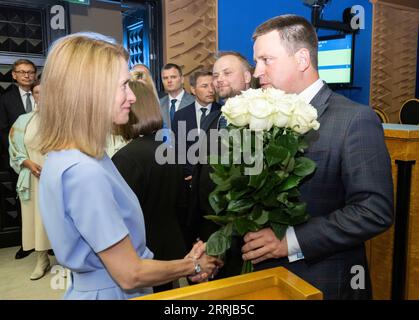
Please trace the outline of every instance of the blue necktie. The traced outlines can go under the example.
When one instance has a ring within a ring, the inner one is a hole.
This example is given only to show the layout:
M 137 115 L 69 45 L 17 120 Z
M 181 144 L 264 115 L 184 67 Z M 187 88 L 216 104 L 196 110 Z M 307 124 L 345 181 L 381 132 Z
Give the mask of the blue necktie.
M 175 105 L 177 101 L 177 99 L 173 99 L 171 100 L 170 113 L 170 119 L 172 123 L 176 109 L 176 105 Z
M 202 125 L 204 121 L 206 116 L 207 108 L 200 108 L 201 112 L 202 112 L 200 120 L 200 128 L 202 128 Z

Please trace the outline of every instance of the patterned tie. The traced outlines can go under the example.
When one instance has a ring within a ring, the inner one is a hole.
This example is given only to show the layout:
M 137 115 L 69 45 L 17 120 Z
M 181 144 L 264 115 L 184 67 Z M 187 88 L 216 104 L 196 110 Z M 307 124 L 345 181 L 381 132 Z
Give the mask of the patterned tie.
M 174 116 L 176 110 L 176 106 L 175 105 L 177 101 L 177 99 L 173 99 L 171 100 L 170 113 L 170 119 L 172 123 Z
M 200 108 L 201 112 L 202 112 L 200 120 L 200 126 L 202 129 L 202 125 L 204 121 L 206 116 L 207 108 Z
M 27 96 L 26 101 L 26 112 L 28 113 L 32 111 L 32 103 L 30 98 L 31 94 L 29 91 L 26 95 Z

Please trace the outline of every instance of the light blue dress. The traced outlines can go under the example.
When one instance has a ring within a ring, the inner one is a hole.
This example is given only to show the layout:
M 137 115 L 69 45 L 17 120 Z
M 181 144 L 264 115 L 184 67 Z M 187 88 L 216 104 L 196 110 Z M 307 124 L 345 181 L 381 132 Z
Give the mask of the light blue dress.
M 123 290 L 111 277 L 97 254 L 117 243 L 128 235 L 139 257 L 143 259 L 153 259 L 153 254 L 146 246 L 144 220 L 142 211 L 137 198 L 121 176 L 107 155 L 100 160 L 90 157 L 77 150 L 68 150 L 56 151 L 48 153 L 41 173 L 39 198 L 42 218 L 50 241 L 58 262 L 72 271 L 72 284 L 65 294 L 64 299 L 127 299 L 153 292 L 151 288 L 139 288 L 128 292 Z

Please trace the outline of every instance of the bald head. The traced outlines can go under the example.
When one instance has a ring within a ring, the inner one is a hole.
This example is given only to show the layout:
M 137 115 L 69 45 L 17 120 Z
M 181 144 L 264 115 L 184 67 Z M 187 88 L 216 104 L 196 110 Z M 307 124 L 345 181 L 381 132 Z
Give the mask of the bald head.
M 247 60 L 239 54 L 233 53 L 231 54 L 225 53 L 219 57 L 214 64 L 213 69 L 213 84 L 218 96 L 222 99 L 224 99 L 238 95 L 242 91 L 246 90 L 250 87 L 251 77 L 251 67 Z

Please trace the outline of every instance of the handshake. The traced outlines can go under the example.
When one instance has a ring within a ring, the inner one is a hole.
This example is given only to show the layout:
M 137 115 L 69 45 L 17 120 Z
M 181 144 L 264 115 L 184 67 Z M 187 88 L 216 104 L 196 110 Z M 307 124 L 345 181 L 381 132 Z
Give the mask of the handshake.
M 206 255 L 205 250 L 205 243 L 199 240 L 200 241 L 196 242 L 191 250 L 185 257 L 185 259 L 191 259 L 194 264 L 195 273 L 188 276 L 188 279 L 193 282 L 201 282 L 206 281 L 213 278 L 217 273 L 219 269 L 223 266 L 223 261 L 218 258 Z

